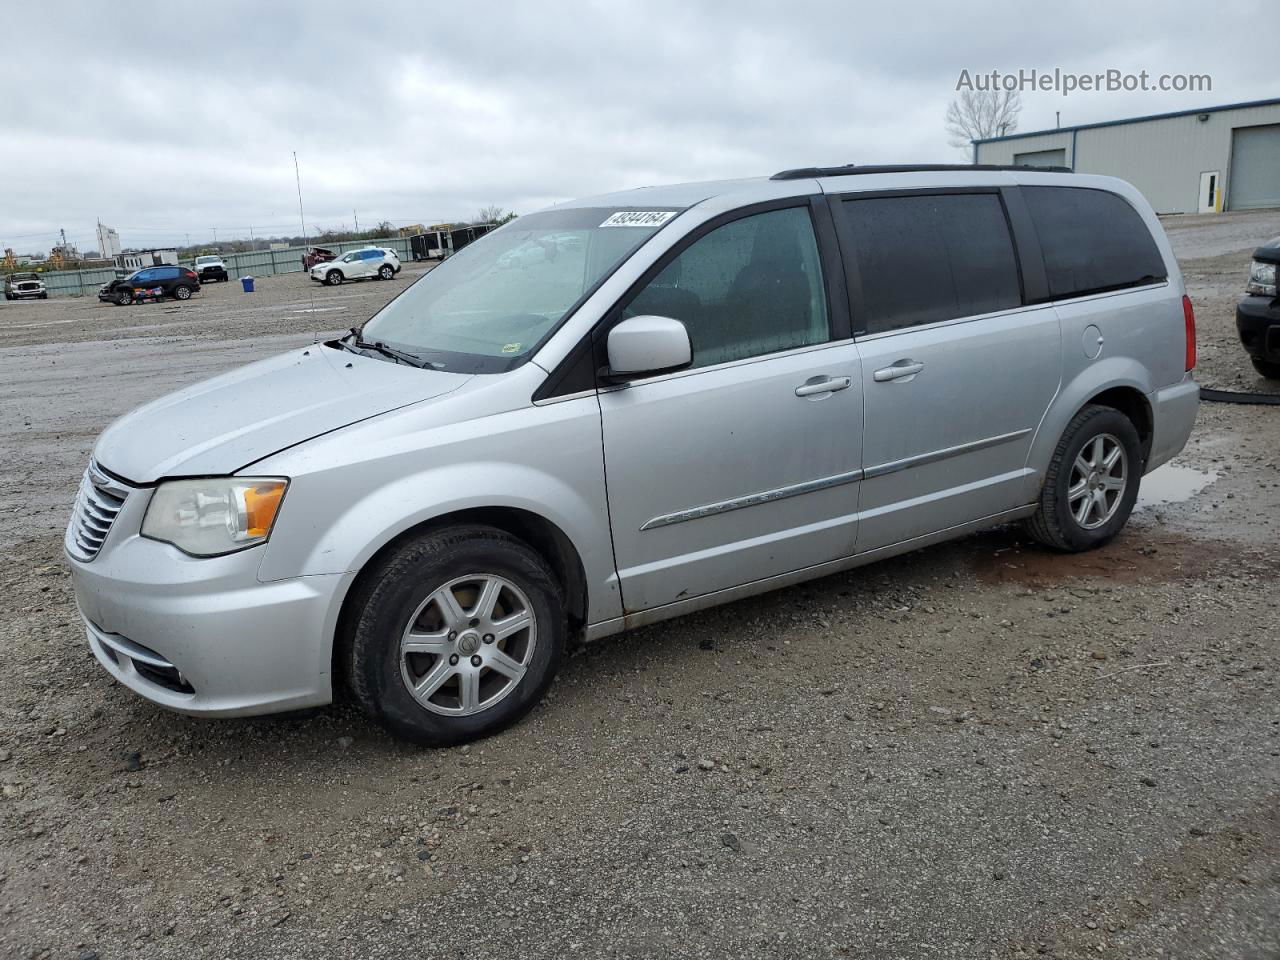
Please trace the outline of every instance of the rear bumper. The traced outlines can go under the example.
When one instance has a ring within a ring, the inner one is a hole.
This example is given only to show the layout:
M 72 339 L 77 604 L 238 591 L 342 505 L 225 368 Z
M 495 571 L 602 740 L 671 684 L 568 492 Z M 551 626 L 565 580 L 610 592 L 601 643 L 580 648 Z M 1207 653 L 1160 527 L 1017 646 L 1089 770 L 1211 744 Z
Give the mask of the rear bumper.
M 1200 389 L 1192 374 L 1188 372 L 1181 382 L 1156 391 L 1149 396 L 1153 418 L 1153 435 L 1151 449 L 1146 466 L 1147 473 L 1169 461 L 1185 447 L 1194 426 L 1199 405 Z
M 1236 324 L 1242 345 L 1251 356 L 1267 361 L 1280 363 L 1280 298 L 1274 298 L 1252 295 L 1244 297 L 1238 302 L 1236 312 Z

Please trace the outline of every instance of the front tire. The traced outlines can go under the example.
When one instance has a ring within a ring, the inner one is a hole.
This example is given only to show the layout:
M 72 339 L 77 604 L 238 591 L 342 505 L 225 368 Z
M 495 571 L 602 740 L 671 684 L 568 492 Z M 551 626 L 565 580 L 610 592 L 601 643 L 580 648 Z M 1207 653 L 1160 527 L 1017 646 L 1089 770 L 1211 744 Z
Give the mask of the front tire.
M 333 286 L 340 285 L 344 279 L 343 274 L 337 270 L 330 270 L 325 277 L 325 284 Z
M 538 702 L 554 678 L 565 644 L 567 627 L 561 590 L 543 558 L 526 544 L 495 528 L 464 525 L 428 533 L 402 544 L 368 573 L 353 600 L 353 616 L 340 658 L 352 691 L 365 710 L 396 736 L 430 746 L 449 746 L 488 736 L 516 722 Z
M 1275 363 L 1256 357 L 1251 357 L 1252 364 L 1257 372 L 1265 378 L 1275 380 L 1280 380 L 1280 363 Z
M 132 291 L 123 291 L 116 294 L 114 302 L 119 306 L 127 306 L 133 304 L 133 296 Z
M 1072 419 L 1059 442 L 1045 478 L 1037 511 L 1027 522 L 1028 533 L 1042 544 L 1063 552 L 1081 552 L 1099 547 L 1113 540 L 1126 523 L 1134 505 L 1145 466 L 1140 438 L 1130 418 L 1114 408 L 1089 404 Z

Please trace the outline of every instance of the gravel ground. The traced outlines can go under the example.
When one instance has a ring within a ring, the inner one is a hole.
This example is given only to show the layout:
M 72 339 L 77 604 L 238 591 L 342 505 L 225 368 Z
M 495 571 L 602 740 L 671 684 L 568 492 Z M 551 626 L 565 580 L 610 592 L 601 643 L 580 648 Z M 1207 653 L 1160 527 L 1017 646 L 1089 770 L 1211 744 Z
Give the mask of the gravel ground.
M 87 653 L 60 553 L 61 525 L 94 437 L 117 414 L 181 384 L 362 320 L 406 281 L 310 289 L 301 275 L 263 279 L 252 298 L 229 286 L 208 287 L 190 304 L 112 308 L 84 300 L 0 305 L 4 505 L 0 512 L 0 638 L 9 662 L 0 679 L 0 954 L 17 957 L 820 957 L 1280 957 L 1280 737 L 1276 535 L 1280 508 L 1280 414 L 1269 408 L 1205 405 L 1189 449 L 1144 485 L 1144 504 L 1124 535 L 1108 548 L 1078 558 L 1048 555 L 1008 528 L 607 640 L 571 656 L 547 701 L 515 729 L 471 747 L 427 752 L 392 742 L 347 703 L 284 720 L 200 721 L 163 712 L 113 683 Z M 1203 382 L 1228 389 L 1266 389 L 1235 344 L 1232 312 L 1252 246 L 1280 231 L 1280 214 L 1170 220 L 1199 315 Z

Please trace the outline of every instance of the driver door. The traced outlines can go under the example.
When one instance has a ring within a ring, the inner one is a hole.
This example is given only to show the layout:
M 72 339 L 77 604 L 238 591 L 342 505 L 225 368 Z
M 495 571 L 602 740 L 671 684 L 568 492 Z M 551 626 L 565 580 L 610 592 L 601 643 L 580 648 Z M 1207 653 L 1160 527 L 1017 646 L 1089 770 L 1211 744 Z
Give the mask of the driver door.
M 343 272 L 347 279 L 358 279 L 366 276 L 366 263 L 359 252 L 344 254 L 341 260 Z
M 848 556 L 854 552 L 861 460 L 862 414 L 861 371 L 857 349 L 833 322 L 808 199 L 726 221 L 687 243 L 621 309 L 619 316 L 659 315 L 681 320 L 691 336 L 692 367 L 600 391 L 608 501 L 616 562 L 625 610 L 635 613 Z

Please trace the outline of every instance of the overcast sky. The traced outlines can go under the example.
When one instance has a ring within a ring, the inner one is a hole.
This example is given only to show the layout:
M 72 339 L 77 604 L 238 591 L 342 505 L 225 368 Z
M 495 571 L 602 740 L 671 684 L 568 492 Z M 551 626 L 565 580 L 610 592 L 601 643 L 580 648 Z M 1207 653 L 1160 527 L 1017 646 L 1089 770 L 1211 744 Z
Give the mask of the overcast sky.
M 467 218 L 490 202 L 522 213 L 570 197 L 647 184 L 763 174 L 793 166 L 850 162 L 967 161 L 947 141 L 942 118 L 961 71 L 1054 70 L 1210 74 L 1211 93 L 1025 93 L 1020 130 L 1051 128 L 1060 109 L 1063 125 L 1279 96 L 1280 86 L 1264 35 L 1274 36 L 1275 5 L 1265 1 L 1053 4 L 969 2 L 883 4 L 666 0 L 583 3 L 255 2 L 217 1 L 199 5 L 87 4 L 7 38 L 14 18 L 1 27 L 0 84 L 6 103 L 0 134 L 0 246 L 45 252 L 61 228 L 83 249 L 92 248 L 95 220 L 117 227 L 126 247 L 210 239 L 300 233 L 292 151 L 298 151 L 308 229 L 390 220 L 398 224 Z

